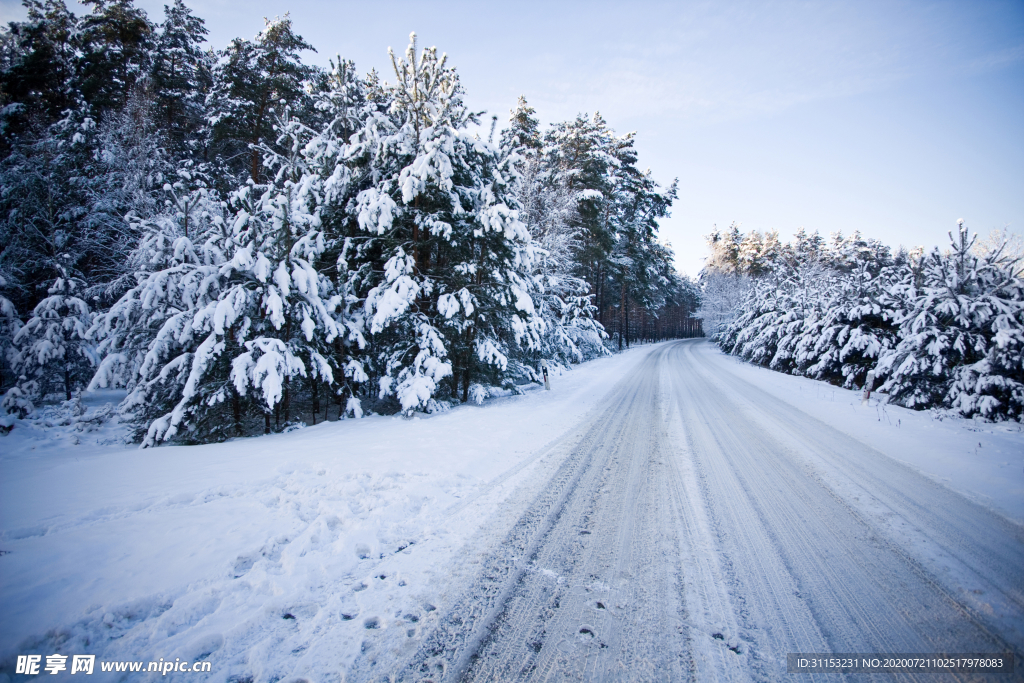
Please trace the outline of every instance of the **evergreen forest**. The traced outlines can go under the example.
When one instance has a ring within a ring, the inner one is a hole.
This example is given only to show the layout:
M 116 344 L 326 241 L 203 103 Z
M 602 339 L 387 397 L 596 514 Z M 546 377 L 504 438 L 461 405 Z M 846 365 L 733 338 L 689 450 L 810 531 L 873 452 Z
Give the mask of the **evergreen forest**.
M 142 445 L 208 442 L 376 412 L 386 414 L 440 411 L 539 382 L 543 365 L 563 368 L 643 341 L 701 335 L 698 285 L 675 272 L 671 247 L 659 238 L 659 221 L 668 216 L 677 194 L 676 183 L 661 184 L 639 166 L 634 134 L 617 134 L 598 113 L 546 126 L 522 97 L 505 120 L 471 109 L 457 72 L 435 48 L 419 48 L 414 34 L 406 51 L 392 55 L 390 73 L 364 72 L 340 56 L 324 68 L 302 60 L 315 52 L 286 17 L 269 20 L 257 36 L 210 48 L 204 21 L 179 0 L 152 18 L 130 0 L 86 0 L 89 12 L 78 17 L 60 0 L 25 0 L 28 16 L 0 31 L 0 387 L 4 430 L 45 402 L 73 402 L 88 389 L 119 388 L 127 392 L 116 411 Z

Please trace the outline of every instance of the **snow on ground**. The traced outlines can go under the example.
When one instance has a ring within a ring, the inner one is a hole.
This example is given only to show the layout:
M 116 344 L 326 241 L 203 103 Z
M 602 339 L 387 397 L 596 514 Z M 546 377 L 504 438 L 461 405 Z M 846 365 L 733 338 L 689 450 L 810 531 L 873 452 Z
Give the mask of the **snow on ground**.
M 0 570 L 3 580 L 0 595 L 0 672 L 11 674 L 18 654 L 96 654 L 98 660 L 210 659 L 215 681 L 244 670 L 262 680 L 304 671 L 339 672 L 358 654 L 364 629 L 390 627 L 400 622 L 410 629 L 425 628 L 450 589 L 439 572 L 486 518 L 488 512 L 528 474 L 547 444 L 577 422 L 649 351 L 643 346 L 618 356 L 596 360 L 552 380 L 552 392 L 534 391 L 410 420 L 379 416 L 322 424 L 288 433 L 204 446 L 139 449 L 115 445 L 110 432 L 82 433 L 58 426 L 40 432 L 20 425 L 0 441 Z
M 0 672 L 12 679 L 17 654 L 95 654 L 99 661 L 209 660 L 212 681 L 245 674 L 260 682 L 316 673 L 317 679 L 339 678 L 359 653 L 367 630 L 390 629 L 417 637 L 434 626 L 438 614 L 460 594 L 475 561 L 465 550 L 482 526 L 522 484 L 547 474 L 545 447 L 576 424 L 654 348 L 647 346 L 586 364 L 553 380 L 552 392 L 533 391 L 414 420 L 379 416 L 324 424 L 287 433 L 204 446 L 139 450 L 116 445 L 110 428 L 94 432 L 56 425 L 43 433 L 20 426 L 0 441 Z M 859 394 L 728 360 L 729 370 L 797 408 L 1024 524 L 1024 438 L 1019 425 L 988 425 L 876 404 L 862 409 Z
M 736 358 L 722 354 L 732 372 L 761 389 L 890 457 L 900 461 L 934 480 L 999 513 L 1020 524 L 1024 524 L 1024 426 L 1019 423 L 989 423 L 957 417 L 942 411 L 916 411 L 888 404 L 886 395 L 873 394 L 867 407 L 861 405 L 862 392 L 843 389 L 815 380 L 787 375 L 746 363 Z

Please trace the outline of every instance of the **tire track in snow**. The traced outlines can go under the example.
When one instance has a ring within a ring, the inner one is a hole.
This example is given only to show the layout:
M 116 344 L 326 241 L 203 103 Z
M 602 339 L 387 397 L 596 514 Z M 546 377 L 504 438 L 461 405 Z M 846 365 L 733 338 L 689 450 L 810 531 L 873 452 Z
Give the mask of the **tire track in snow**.
M 661 542 L 662 531 L 675 527 L 664 519 L 665 488 L 663 438 L 650 439 L 652 434 L 664 434 L 657 403 L 658 349 L 654 352 L 603 401 L 601 410 L 577 430 L 583 434 L 554 475 L 486 561 L 478 579 L 452 609 L 411 660 L 396 670 L 365 658 L 351 672 L 355 677 L 377 680 L 514 680 L 518 678 L 619 678 L 645 671 L 647 680 L 682 677 L 688 661 L 677 581 L 680 573 L 672 564 L 678 554 L 670 534 Z

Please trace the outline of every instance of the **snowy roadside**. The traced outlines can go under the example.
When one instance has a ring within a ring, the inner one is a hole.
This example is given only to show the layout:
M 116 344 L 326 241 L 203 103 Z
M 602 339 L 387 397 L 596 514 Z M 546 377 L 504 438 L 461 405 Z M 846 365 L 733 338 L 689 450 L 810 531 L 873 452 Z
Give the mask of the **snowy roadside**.
M 710 344 L 708 352 L 720 356 L 720 366 L 781 400 L 890 457 L 907 465 L 947 487 L 1019 524 L 1024 524 L 1024 427 L 1018 423 L 990 423 L 953 416 L 943 411 L 917 411 L 886 404 L 887 397 L 874 393 L 867 406 L 861 406 L 861 392 L 834 387 L 824 382 L 785 374 L 750 364 L 725 354 Z
M 553 380 L 553 391 L 497 399 L 426 418 L 371 417 L 323 424 L 288 433 L 203 446 L 141 450 L 115 445 L 111 433 L 74 434 L 57 428 L 50 434 L 17 429 L 0 441 L 0 572 L 4 578 L 0 602 L 0 679 L 13 674 L 16 655 L 93 654 L 100 660 L 208 660 L 213 664 L 210 681 L 237 675 L 263 680 L 315 672 L 322 675 L 342 673 L 359 653 L 368 630 L 401 627 L 412 641 L 461 586 L 445 584 L 450 563 L 502 501 L 532 473 L 545 446 L 581 420 L 653 347 L 643 346 L 614 357 L 595 360 Z

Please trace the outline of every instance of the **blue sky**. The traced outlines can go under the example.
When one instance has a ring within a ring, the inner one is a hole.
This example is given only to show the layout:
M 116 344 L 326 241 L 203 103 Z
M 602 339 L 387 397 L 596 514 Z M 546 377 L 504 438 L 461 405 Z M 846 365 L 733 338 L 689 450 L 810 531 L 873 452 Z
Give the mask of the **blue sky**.
M 308 61 L 324 64 L 336 53 L 355 61 L 358 68 L 390 75 L 387 47 L 404 50 L 410 30 L 418 33 L 421 45 L 436 45 L 460 71 L 470 106 L 505 117 L 522 93 L 546 123 L 598 110 L 619 133 L 636 130 L 640 160 L 663 184 L 679 177 L 681 193 L 662 234 L 675 247 L 679 269 L 696 275 L 704 255 L 703 234 L 739 221 L 743 229 L 778 230 L 786 238 L 798 228 L 848 234 L 856 229 L 891 244 L 941 246 L 959 217 L 984 235 L 994 228 L 1024 232 L 1024 2 L 636 2 L 626 3 L 570 2 L 463 3 L 451 2 L 309 2 L 197 0 L 188 3 L 208 24 L 212 46 L 223 47 L 233 36 L 252 38 L 268 17 L 290 12 L 297 30 L 320 51 Z M 24 16 L 18 3 L 0 0 L 0 20 Z M 155 21 L 161 19 L 163 1 L 137 0 Z

